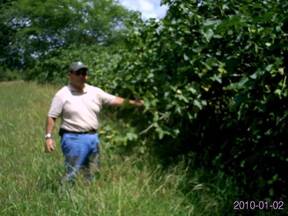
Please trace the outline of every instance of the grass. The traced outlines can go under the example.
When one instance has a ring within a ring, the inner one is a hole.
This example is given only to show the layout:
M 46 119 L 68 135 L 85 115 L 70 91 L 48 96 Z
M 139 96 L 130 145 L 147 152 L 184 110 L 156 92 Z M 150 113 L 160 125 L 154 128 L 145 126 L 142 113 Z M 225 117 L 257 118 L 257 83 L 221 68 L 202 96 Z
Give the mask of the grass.
M 59 144 L 59 138 L 56 136 L 57 150 L 51 154 L 44 154 L 44 128 L 46 117 L 52 97 L 56 91 L 57 87 L 19 81 L 15 82 L 0 82 L 0 142 L 1 146 L 0 155 L 1 162 L 0 177 L 0 215 L 57 215 L 61 216 L 86 215 L 115 215 L 120 216 L 139 215 L 143 216 L 162 215 L 195 215 L 200 216 L 213 215 L 234 215 L 233 202 L 237 196 L 236 183 L 222 173 L 211 174 L 204 170 L 195 168 L 193 173 L 188 172 L 188 168 L 182 163 L 168 169 L 164 170 L 157 164 L 151 165 L 146 156 L 141 157 L 133 155 L 123 157 L 105 146 L 105 136 L 102 140 L 101 173 L 95 182 L 87 184 L 80 178 L 75 186 L 60 186 L 59 181 L 64 171 L 63 159 Z M 108 118 L 103 124 L 113 124 Z

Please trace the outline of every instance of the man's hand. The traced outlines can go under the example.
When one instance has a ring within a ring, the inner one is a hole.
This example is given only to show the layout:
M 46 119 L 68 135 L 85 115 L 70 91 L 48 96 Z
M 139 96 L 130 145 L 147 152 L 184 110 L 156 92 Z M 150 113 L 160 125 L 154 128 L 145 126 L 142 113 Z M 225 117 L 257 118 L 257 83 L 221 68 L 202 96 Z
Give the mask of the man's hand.
M 144 101 L 139 99 L 135 100 L 132 101 L 134 102 L 130 103 L 135 106 L 143 106 L 144 105 Z
M 115 97 L 114 101 L 110 104 L 116 106 L 126 105 L 124 104 L 126 104 L 139 107 L 144 106 L 144 101 L 140 99 L 132 100 L 125 99 L 121 97 Z
M 51 138 L 49 138 L 45 140 L 45 152 L 48 153 L 49 153 L 55 150 L 55 143 L 53 139 Z

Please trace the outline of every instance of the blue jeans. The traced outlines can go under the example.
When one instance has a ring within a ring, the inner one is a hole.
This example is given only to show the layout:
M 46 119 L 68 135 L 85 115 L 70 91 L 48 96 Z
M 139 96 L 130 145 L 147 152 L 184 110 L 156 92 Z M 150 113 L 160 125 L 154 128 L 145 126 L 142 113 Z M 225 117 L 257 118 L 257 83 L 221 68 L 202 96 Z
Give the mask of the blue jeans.
M 80 170 L 84 172 L 84 177 L 90 180 L 95 172 L 99 170 L 99 155 L 100 151 L 99 147 L 100 141 L 97 133 L 95 134 L 82 134 L 68 133 L 64 133 L 61 139 L 61 146 L 65 159 L 66 174 L 63 181 L 73 181 L 75 177 Z

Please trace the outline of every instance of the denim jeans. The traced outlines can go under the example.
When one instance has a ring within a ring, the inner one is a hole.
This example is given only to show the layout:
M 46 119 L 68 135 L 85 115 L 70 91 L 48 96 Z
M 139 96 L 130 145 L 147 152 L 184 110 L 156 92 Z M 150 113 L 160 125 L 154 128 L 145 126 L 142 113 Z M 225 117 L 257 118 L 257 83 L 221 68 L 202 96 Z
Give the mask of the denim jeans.
M 100 151 L 99 147 L 100 141 L 97 133 L 95 134 L 82 134 L 68 133 L 64 133 L 61 139 L 61 146 L 65 159 L 66 174 L 63 181 L 73 181 L 80 170 L 83 171 L 84 177 L 90 180 L 99 168 L 99 155 Z

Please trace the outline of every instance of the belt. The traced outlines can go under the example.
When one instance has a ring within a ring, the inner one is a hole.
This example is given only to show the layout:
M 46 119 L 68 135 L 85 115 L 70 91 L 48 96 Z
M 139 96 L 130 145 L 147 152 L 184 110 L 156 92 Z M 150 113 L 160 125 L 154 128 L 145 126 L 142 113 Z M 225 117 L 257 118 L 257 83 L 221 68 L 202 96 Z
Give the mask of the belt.
M 89 131 L 79 131 L 81 132 L 77 131 L 71 131 L 60 128 L 59 133 L 60 137 L 61 136 L 65 133 L 81 134 L 93 134 L 97 133 L 97 130 L 94 129 Z

